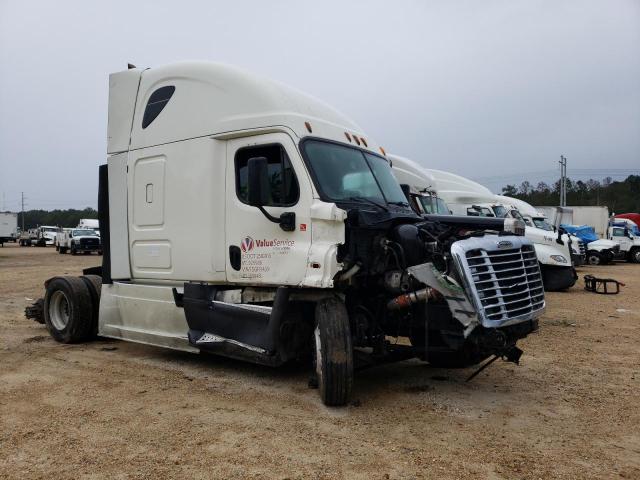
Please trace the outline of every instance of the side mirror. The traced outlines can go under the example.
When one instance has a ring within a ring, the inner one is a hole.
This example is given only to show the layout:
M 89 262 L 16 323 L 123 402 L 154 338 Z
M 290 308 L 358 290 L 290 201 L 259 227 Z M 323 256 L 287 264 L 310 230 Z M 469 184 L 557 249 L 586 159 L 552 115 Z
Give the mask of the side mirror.
M 279 217 L 275 217 L 268 213 L 263 207 L 269 203 L 269 193 L 270 189 L 268 169 L 268 161 L 266 157 L 255 157 L 249 159 L 247 165 L 247 181 L 248 187 L 247 198 L 249 205 L 257 207 L 268 220 L 278 224 L 283 231 L 294 231 L 296 226 L 296 221 L 295 212 L 284 212 Z
M 261 207 L 268 203 L 268 161 L 266 157 L 255 157 L 248 160 L 248 189 L 247 196 L 249 205 L 257 207 Z

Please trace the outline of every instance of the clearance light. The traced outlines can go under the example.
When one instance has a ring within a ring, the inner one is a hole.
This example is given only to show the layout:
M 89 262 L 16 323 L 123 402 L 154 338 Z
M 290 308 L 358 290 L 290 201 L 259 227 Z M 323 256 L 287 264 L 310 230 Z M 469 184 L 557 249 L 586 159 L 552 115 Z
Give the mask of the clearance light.
M 386 152 L 384 148 L 383 147 L 379 147 L 380 152 L 385 156 L 386 156 Z
M 353 139 L 354 139 L 357 145 L 360 145 L 361 143 L 357 136 L 355 135 L 353 135 Z
M 345 132 L 345 136 L 348 140 L 350 143 L 352 140 L 351 135 L 347 132 Z
M 364 147 L 368 147 L 368 145 L 365 138 L 361 137 L 361 139 L 362 143 L 366 146 Z
M 305 126 L 309 133 L 312 133 L 312 128 L 309 122 L 305 122 Z

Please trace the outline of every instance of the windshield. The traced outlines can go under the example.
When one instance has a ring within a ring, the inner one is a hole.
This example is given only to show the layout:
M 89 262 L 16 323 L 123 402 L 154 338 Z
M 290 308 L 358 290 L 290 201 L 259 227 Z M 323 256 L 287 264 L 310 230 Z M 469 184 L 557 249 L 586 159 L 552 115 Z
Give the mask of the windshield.
M 521 214 L 517 209 L 513 209 L 509 212 L 511 216 L 511 217 L 524 221 L 525 221 L 524 217 Z
M 506 208 L 500 205 L 496 205 L 492 207 L 496 217 L 501 218 L 505 218 L 507 214 L 507 212 Z
M 392 174 L 389 163 L 383 158 L 354 148 L 332 143 L 314 140 L 308 140 L 303 143 L 304 152 L 317 182 L 317 187 L 323 197 L 332 201 L 350 200 L 355 201 L 366 201 L 408 206 L 407 200 L 402 190 Z
M 482 207 L 474 206 L 475 207 L 468 208 L 467 211 L 467 215 L 470 216 L 493 217 L 495 216 L 491 209 L 490 209 L 486 207 Z
M 425 213 L 429 214 L 450 215 L 450 211 L 448 207 L 444 201 L 440 198 L 429 195 L 421 195 L 417 197 Z
M 97 236 L 97 234 L 94 230 L 84 229 L 76 229 L 74 230 L 73 231 L 72 236 Z
M 542 229 L 549 231 L 553 231 L 553 226 L 547 222 L 544 218 L 532 218 L 533 221 L 536 227 Z
M 46 232 L 56 232 L 57 230 L 57 228 L 55 227 L 42 227 L 42 230 Z

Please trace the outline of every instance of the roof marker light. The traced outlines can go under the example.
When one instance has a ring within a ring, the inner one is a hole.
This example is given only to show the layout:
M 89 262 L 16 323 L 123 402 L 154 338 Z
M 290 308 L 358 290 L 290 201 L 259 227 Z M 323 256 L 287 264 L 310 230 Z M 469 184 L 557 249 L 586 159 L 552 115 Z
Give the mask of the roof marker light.
M 366 146 L 364 147 L 368 147 L 368 145 L 365 138 L 363 137 L 361 137 L 361 139 L 362 143 Z
M 358 146 L 362 143 L 360 141 L 359 139 L 356 135 L 353 135 L 353 138 Z
M 386 156 L 386 152 L 384 148 L 380 146 L 379 149 L 384 156 Z
M 352 139 L 349 133 L 347 132 L 345 132 L 345 135 L 349 142 L 353 141 L 352 140 Z
M 312 128 L 309 122 L 305 122 L 305 126 L 309 133 L 312 133 Z

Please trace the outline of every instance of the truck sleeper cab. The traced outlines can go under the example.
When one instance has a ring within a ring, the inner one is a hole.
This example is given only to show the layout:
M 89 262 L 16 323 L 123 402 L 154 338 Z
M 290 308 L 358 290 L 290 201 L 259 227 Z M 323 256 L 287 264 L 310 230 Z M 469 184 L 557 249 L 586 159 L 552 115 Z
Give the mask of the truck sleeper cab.
M 101 268 L 86 271 L 84 277 L 55 277 L 47 282 L 43 317 L 53 337 L 62 342 L 82 341 L 98 335 L 194 352 L 210 352 L 273 366 L 311 354 L 320 395 L 326 405 L 345 405 L 352 389 L 354 366 L 419 357 L 438 365 L 456 367 L 471 366 L 495 354 L 516 362 L 521 354 L 515 343 L 537 328 L 537 319 L 544 309 L 544 295 L 533 245 L 522 237 L 486 233 L 481 226 L 471 229 L 468 221 L 422 217 L 411 209 L 383 151 L 358 126 L 328 106 L 295 90 L 227 66 L 197 62 L 185 62 L 155 69 L 132 69 L 110 75 L 107 165 L 100 166 L 99 213 L 104 255 Z M 389 337 L 409 337 L 411 346 L 389 342 Z

